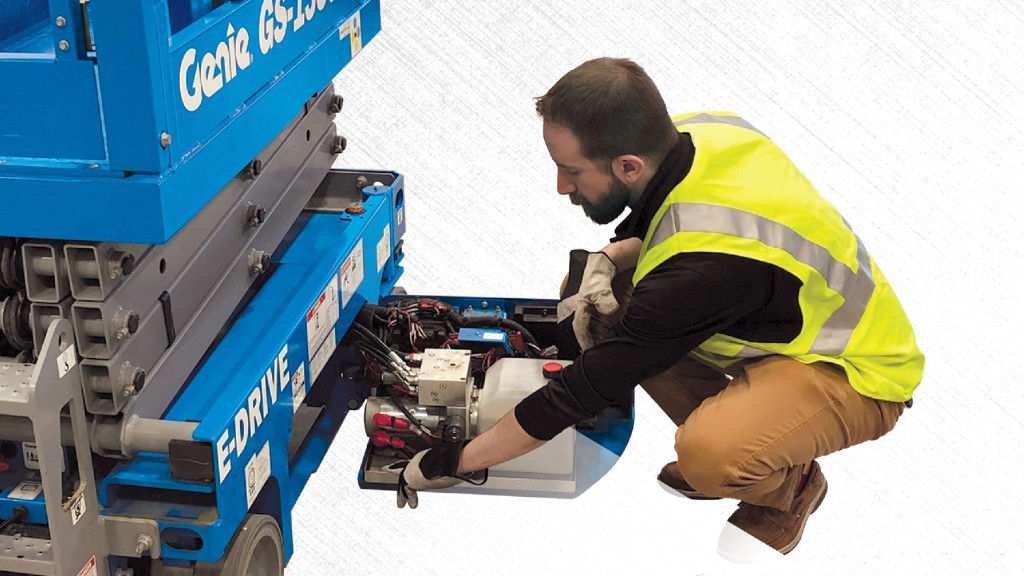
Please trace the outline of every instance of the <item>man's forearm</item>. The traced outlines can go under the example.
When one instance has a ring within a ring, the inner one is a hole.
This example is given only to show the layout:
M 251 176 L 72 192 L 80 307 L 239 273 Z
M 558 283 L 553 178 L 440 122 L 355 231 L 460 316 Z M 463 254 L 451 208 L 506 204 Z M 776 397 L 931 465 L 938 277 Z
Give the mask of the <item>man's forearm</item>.
M 639 238 L 627 238 L 627 239 L 611 243 L 600 251 L 605 253 L 614 264 L 617 271 L 622 272 L 636 267 L 639 258 L 642 242 Z
M 510 411 L 493 427 L 466 445 L 462 455 L 458 469 L 458 474 L 466 474 L 487 468 L 502 463 L 529 452 L 541 446 L 545 443 L 529 435 L 516 420 L 514 411 Z

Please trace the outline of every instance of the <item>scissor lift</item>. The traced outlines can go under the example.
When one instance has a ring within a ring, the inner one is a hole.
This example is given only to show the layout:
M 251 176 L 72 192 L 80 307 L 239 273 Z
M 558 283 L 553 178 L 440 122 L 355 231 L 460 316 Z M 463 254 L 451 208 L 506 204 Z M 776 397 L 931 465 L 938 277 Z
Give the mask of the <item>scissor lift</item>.
M 0 573 L 53 575 L 246 574 L 257 561 L 263 574 L 279 574 L 292 549 L 291 509 L 348 411 L 363 402 L 363 385 L 345 376 L 346 348 L 338 346 L 361 305 L 388 294 L 401 273 L 404 201 L 403 178 L 391 172 L 342 172 L 330 168 L 347 143 L 333 120 L 344 104 L 330 81 L 380 30 L 379 0 L 129 0 L 118 2 L 11 0 L 0 15 L 0 391 Z

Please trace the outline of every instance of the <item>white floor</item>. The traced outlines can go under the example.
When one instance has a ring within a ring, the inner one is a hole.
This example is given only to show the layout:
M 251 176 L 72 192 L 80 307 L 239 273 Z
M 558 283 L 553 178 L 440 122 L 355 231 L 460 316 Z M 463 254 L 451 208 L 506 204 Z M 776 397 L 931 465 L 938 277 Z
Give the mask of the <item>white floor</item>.
M 702 109 L 737 110 L 782 146 L 823 193 L 839 207 L 881 265 L 911 316 L 929 363 L 914 406 L 889 437 L 822 460 L 831 488 L 795 553 L 772 563 L 746 567 L 725 562 L 714 551 L 731 503 L 673 499 L 656 485 L 653 475 L 672 455 L 672 425 L 643 393 L 638 393 L 638 417 L 630 448 L 609 475 L 576 500 L 424 493 L 419 510 L 396 510 L 392 493 L 358 490 L 355 478 L 365 441 L 358 418 L 348 421 L 296 509 L 297 535 L 288 574 L 632 574 L 647 570 L 675 574 L 1011 574 L 1024 562 L 1020 480 L 1024 386 L 1018 369 L 1024 308 L 1019 288 L 1024 262 L 1020 225 L 1024 188 L 1024 8 L 1014 0 L 951 4 L 910 0 L 878 3 L 565 1 L 479 2 L 383 0 L 384 30 L 335 81 L 347 100 L 339 123 L 350 144 L 338 166 L 395 169 L 407 176 L 406 276 L 401 283 L 413 293 L 555 297 L 571 247 L 600 248 L 612 229 L 594 226 L 554 190 L 554 168 L 546 155 L 531 97 L 542 94 L 561 74 L 588 58 L 605 55 L 632 57 L 645 67 L 665 94 L 671 113 Z

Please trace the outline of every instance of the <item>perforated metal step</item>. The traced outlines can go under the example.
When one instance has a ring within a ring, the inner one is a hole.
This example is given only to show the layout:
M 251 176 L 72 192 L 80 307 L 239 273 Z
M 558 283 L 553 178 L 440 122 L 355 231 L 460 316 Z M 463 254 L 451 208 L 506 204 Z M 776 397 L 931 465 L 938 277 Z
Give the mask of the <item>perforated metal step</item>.
M 12 363 L 0 363 L 0 414 L 6 415 L 27 416 L 29 408 L 31 383 L 34 367 L 28 364 Z
M 53 555 L 51 541 L 17 536 L 8 536 L 0 535 L 0 572 L 8 572 L 43 575 L 53 574 Z

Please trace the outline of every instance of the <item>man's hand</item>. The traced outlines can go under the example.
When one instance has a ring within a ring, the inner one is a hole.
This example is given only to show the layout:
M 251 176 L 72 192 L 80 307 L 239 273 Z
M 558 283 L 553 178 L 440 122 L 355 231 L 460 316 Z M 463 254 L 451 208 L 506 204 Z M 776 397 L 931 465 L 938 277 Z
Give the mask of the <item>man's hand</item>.
M 404 508 L 407 503 L 414 510 L 418 505 L 418 490 L 435 490 L 453 487 L 467 479 L 456 476 L 464 444 L 460 443 L 445 443 L 440 446 L 419 452 L 409 460 L 398 462 L 388 467 L 391 472 L 400 472 L 398 485 L 397 502 L 399 508 Z
M 561 295 L 562 299 L 557 308 L 557 317 L 560 331 L 564 334 L 569 332 L 568 327 L 571 323 L 571 331 L 582 352 L 589 349 L 601 335 L 594 333 L 594 318 L 604 318 L 612 316 L 619 308 L 612 289 L 612 282 L 617 272 L 616 266 L 604 252 L 589 253 L 582 250 L 573 250 L 570 254 L 570 269 Z M 576 356 L 570 352 L 567 356 Z

